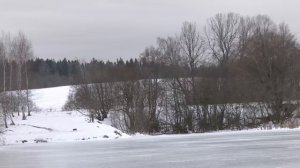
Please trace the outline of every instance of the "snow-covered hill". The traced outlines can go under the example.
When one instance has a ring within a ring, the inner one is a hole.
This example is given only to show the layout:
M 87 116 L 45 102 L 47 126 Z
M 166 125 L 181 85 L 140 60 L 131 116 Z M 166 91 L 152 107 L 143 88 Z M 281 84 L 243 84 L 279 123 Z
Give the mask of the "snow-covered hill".
M 61 109 L 64 105 L 67 100 L 70 88 L 70 86 L 63 86 L 61 87 L 57 87 L 41 89 L 35 89 L 31 90 L 32 98 L 32 99 L 37 106 L 44 111 L 46 110 L 51 111 L 60 111 Z
M 129 137 L 128 135 L 113 127 L 107 124 L 109 121 L 90 123 L 87 121 L 87 117 L 80 113 L 75 111 L 62 111 L 61 109 L 67 99 L 70 87 L 65 85 L 64 87 L 60 87 L 41 89 L 36 89 L 32 90 L 32 97 L 37 107 L 42 110 L 36 112 L 32 112 L 32 116 L 28 116 L 26 120 L 22 120 L 20 116 L 14 117 L 15 126 L 11 125 L 5 131 L 4 136 L 5 144 L 27 143 L 42 142 L 55 142 L 93 140 L 116 139 Z

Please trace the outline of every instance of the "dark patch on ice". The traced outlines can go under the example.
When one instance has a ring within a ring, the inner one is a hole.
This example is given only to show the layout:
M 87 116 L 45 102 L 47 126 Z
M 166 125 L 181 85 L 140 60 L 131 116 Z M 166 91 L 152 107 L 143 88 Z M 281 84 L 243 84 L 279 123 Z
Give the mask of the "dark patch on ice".
M 37 143 L 47 143 L 48 141 L 44 139 L 35 139 L 34 141 Z
M 21 124 L 24 125 L 30 126 L 35 128 L 44 129 L 49 131 L 53 131 L 53 129 L 45 127 L 36 126 L 27 124 Z
M 122 134 L 116 130 L 113 132 L 117 135 L 122 136 Z

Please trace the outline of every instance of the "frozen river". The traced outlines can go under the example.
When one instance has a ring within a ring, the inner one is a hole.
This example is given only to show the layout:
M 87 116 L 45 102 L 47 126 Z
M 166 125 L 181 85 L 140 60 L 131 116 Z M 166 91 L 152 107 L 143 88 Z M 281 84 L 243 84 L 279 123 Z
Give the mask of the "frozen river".
M 0 168 L 158 168 L 162 167 L 167 168 L 184 168 L 193 167 L 197 168 L 216 167 L 240 168 L 244 167 L 251 168 L 293 168 L 300 167 L 300 130 L 293 130 L 291 131 L 266 131 L 254 132 L 222 133 L 197 134 L 185 135 L 131 138 L 115 140 L 60 143 L 38 144 L 30 144 L 0 147 Z

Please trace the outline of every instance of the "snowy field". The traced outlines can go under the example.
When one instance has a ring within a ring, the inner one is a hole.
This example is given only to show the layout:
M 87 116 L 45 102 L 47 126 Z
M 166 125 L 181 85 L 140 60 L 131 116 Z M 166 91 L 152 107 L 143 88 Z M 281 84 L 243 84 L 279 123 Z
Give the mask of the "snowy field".
M 0 168 L 98 168 L 158 168 L 162 167 L 167 168 L 296 168 L 300 166 L 300 130 L 294 130 L 256 131 L 198 134 L 184 135 L 176 135 L 149 137 L 140 137 L 107 141 L 92 141 L 61 143 L 33 144 L 6 146 L 0 149 Z
M 10 125 L 8 129 L 5 130 L 3 137 L 6 145 L 25 143 L 48 142 L 84 141 L 99 140 L 125 138 L 130 137 L 119 130 L 109 125 L 110 121 L 108 120 L 101 123 L 96 122 L 94 123 L 89 123 L 87 117 L 76 111 L 70 112 L 61 110 L 67 99 L 70 87 L 65 85 L 64 87 L 60 87 L 40 89 L 35 89 L 31 91 L 33 101 L 40 110 L 37 112 L 32 112 L 32 116 L 28 116 L 26 120 L 22 120 L 21 116 L 14 117 L 14 121 L 16 125 Z

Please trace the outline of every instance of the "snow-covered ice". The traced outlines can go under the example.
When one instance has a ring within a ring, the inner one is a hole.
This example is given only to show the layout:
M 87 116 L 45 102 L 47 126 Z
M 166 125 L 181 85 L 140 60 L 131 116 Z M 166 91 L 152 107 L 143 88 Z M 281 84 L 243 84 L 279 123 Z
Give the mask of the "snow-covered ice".
M 110 168 L 152 168 L 156 167 L 175 168 L 271 168 L 295 168 L 300 166 L 300 129 L 293 130 L 254 131 L 215 133 L 180 135 L 170 135 L 151 137 L 152 136 L 123 139 L 111 141 L 93 141 L 43 144 L 33 144 L 6 146 L 0 149 L 0 168 L 79 168 L 87 167 L 90 168 L 97 168 L 101 167 Z

